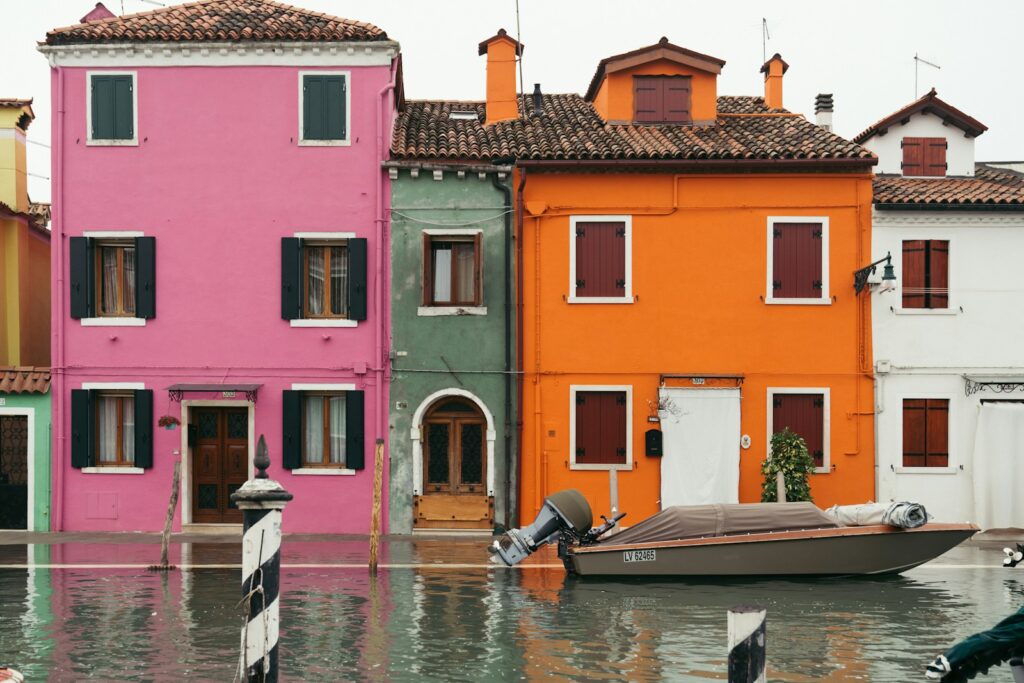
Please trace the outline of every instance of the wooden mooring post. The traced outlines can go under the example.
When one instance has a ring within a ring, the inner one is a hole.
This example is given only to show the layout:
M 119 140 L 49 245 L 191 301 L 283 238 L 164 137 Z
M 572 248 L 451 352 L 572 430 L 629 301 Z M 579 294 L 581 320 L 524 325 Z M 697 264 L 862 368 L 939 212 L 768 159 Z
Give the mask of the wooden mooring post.
M 731 607 L 728 612 L 728 683 L 764 683 L 766 679 L 766 611 L 762 606 L 747 606 Z
M 383 458 L 384 443 L 383 439 L 377 439 L 375 449 L 371 520 L 369 556 L 369 571 L 372 576 L 376 576 L 378 563 L 379 541 L 381 529 Z

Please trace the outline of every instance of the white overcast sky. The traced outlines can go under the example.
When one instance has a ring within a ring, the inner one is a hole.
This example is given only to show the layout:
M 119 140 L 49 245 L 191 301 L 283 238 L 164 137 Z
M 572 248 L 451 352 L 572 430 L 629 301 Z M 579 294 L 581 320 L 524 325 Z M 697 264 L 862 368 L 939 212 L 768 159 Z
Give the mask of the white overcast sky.
M 813 118 L 813 97 L 820 92 L 835 93 L 835 131 L 849 137 L 914 99 L 914 53 L 941 66 L 941 71 L 921 65 L 917 96 L 936 86 L 939 96 L 990 127 L 977 141 L 977 160 L 1024 160 L 1024 87 L 1019 86 L 1024 59 L 1021 46 L 1024 17 L 1023 0 L 939 0 L 775 1 L 733 0 L 713 2 L 682 0 L 520 0 L 520 21 L 526 91 L 537 81 L 545 92 L 584 92 L 600 59 L 656 42 L 663 35 L 678 44 L 728 61 L 719 79 L 719 95 L 762 95 L 762 16 L 769 22 L 768 56 L 779 51 L 791 66 L 785 77 L 785 106 Z M 477 55 L 477 43 L 503 27 L 516 34 L 515 0 L 295 0 L 290 4 L 376 24 L 402 44 L 407 98 L 483 99 L 485 60 Z M 29 131 L 29 141 L 50 143 L 50 90 L 48 65 L 34 47 L 48 29 L 75 23 L 94 6 L 95 0 L 0 0 L 0 97 L 34 97 L 37 118 Z M 36 145 L 29 145 L 29 173 L 50 177 L 49 149 Z M 104 0 L 116 14 L 156 9 L 141 0 Z M 30 176 L 30 193 L 34 201 L 49 201 L 49 180 Z

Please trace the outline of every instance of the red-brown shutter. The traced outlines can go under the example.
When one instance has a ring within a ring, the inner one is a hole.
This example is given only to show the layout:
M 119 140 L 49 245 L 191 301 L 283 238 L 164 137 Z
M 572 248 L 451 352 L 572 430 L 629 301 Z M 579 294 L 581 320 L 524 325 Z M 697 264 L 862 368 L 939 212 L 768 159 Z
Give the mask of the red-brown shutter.
M 922 467 L 926 465 L 927 456 L 926 421 L 926 407 L 927 401 L 923 399 L 903 399 L 903 455 L 902 462 L 904 467 Z
M 687 77 L 664 77 L 663 81 L 664 87 L 664 121 L 670 123 L 692 123 L 691 106 L 691 79 Z
M 927 399 L 926 433 L 926 465 L 930 467 L 948 467 L 948 399 Z
M 579 464 L 593 464 L 599 456 L 601 438 L 600 429 L 600 402 L 595 392 L 577 392 L 575 409 L 576 413 L 575 440 L 575 462 Z
M 774 227 L 773 240 L 773 296 L 777 298 L 820 298 L 822 294 L 822 225 L 811 223 L 775 223 Z
M 925 138 L 911 137 L 905 137 L 902 141 L 903 154 L 902 171 L 904 176 L 919 176 L 924 174 L 924 145 Z
M 927 289 L 926 306 L 935 309 L 948 308 L 948 262 L 949 242 L 945 240 L 928 240 L 927 245 L 927 280 L 926 285 Z
M 620 222 L 577 222 L 576 229 L 575 295 L 579 297 L 621 297 L 625 295 L 625 225 Z
M 576 464 L 626 464 L 626 446 L 627 416 L 626 393 L 614 391 L 582 391 L 576 393 Z
M 902 308 L 925 308 L 926 304 L 925 290 L 926 256 L 927 243 L 923 240 L 904 240 L 902 246 Z
M 948 144 L 945 138 L 923 138 L 923 169 L 920 175 L 931 176 L 945 176 L 947 172 L 946 152 Z
M 634 86 L 634 121 L 639 122 L 660 122 L 664 120 L 664 84 L 658 77 L 646 76 L 635 76 L 633 80 Z
M 820 394 L 775 394 L 773 405 L 773 433 L 778 433 L 787 428 L 804 439 L 816 467 L 824 467 L 824 396 Z

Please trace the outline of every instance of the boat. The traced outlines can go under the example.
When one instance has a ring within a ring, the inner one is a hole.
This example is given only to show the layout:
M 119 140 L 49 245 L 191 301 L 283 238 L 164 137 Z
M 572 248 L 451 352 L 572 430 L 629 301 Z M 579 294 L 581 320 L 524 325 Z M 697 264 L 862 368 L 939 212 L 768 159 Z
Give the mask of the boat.
M 593 529 L 590 505 L 582 494 L 572 488 L 548 496 L 535 522 L 527 527 L 509 530 L 489 547 L 494 561 L 512 567 L 547 543 L 558 542 L 559 556 L 568 572 L 580 576 L 813 577 L 899 574 L 938 557 L 980 531 L 976 525 L 927 522 L 916 528 L 902 528 L 885 524 L 844 526 L 810 502 L 693 505 L 670 507 L 630 528 L 612 534 L 622 514 Z

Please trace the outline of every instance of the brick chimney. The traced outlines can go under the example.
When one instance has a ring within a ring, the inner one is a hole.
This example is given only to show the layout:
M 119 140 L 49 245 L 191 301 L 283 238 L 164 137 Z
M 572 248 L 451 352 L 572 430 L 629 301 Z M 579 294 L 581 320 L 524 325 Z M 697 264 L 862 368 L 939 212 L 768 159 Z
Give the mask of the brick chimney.
M 833 96 L 830 92 L 829 94 L 817 94 L 815 102 L 815 110 L 816 124 L 824 129 L 831 132 L 833 128 Z
M 479 55 L 487 54 L 486 97 L 486 110 L 485 125 L 501 121 L 515 119 L 519 116 L 517 99 L 516 72 L 517 57 L 521 55 L 524 46 L 507 35 L 506 29 L 500 29 L 495 35 L 479 44 Z
M 761 67 L 760 71 L 765 74 L 765 105 L 770 108 L 783 108 L 783 76 L 790 66 L 776 53 Z
M 26 158 L 26 131 L 34 116 L 31 106 L 32 100 L 0 99 L 0 201 L 12 209 L 23 212 L 28 211 L 27 169 Z

